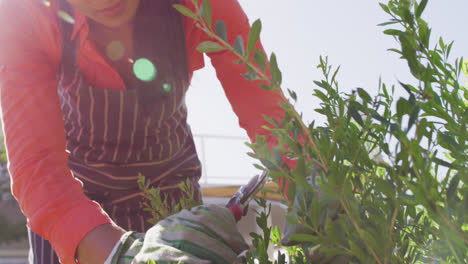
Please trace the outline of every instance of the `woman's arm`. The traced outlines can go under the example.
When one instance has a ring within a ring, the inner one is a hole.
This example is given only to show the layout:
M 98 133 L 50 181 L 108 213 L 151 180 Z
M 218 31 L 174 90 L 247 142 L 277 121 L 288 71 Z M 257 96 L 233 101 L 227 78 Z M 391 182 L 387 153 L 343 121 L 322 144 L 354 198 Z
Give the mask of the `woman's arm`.
M 75 252 L 78 244 L 88 232 L 101 225 L 111 223 L 110 219 L 95 202 L 90 201 L 82 192 L 82 183 L 73 177 L 67 165 L 68 154 L 65 150 L 65 139 L 64 126 L 57 91 L 57 73 L 61 50 L 57 25 L 52 6 L 41 5 L 42 1 L 18 0 L 6 0 L 0 2 L 0 43 L 0 81 L 2 116 L 9 166 L 12 182 L 12 192 L 18 201 L 23 212 L 28 219 L 28 225 L 32 230 L 51 242 L 62 263 L 75 263 Z
M 254 142 L 257 135 L 265 135 L 267 140 L 267 145 L 270 150 L 274 148 L 278 143 L 277 139 L 271 135 L 269 131 L 263 128 L 263 126 L 272 127 L 265 119 L 264 115 L 277 120 L 283 119 L 285 115 L 285 111 L 281 108 L 279 102 L 283 100 L 280 95 L 275 92 L 267 91 L 259 87 L 257 82 L 249 81 L 240 75 L 247 72 L 245 65 L 233 63 L 237 58 L 231 51 L 223 51 L 206 54 L 210 57 L 218 78 L 223 86 L 226 95 L 231 105 L 239 120 L 239 125 L 245 129 L 251 141 Z M 248 39 L 250 28 L 249 20 L 237 0 L 211 0 L 213 19 L 212 17 L 213 25 L 218 20 L 223 20 L 226 25 L 229 43 L 233 45 L 235 38 L 239 35 L 241 35 L 245 43 Z M 189 69 L 193 71 L 203 67 L 203 56 L 195 50 L 200 42 L 210 40 L 206 33 L 197 27 L 190 18 L 185 18 L 186 35 L 187 43 L 187 53 L 189 57 Z M 285 158 L 284 160 L 290 168 L 296 168 L 296 161 Z M 288 180 L 284 181 L 280 177 L 279 182 L 280 186 L 286 190 L 288 189 Z M 184 0 L 185 5 L 192 10 L 195 9 L 190 0 Z M 258 41 L 256 47 L 260 50 L 265 53 L 260 41 Z
M 281 97 L 276 93 L 264 90 L 259 87 L 257 82 L 253 82 L 246 79 L 240 75 L 247 72 L 245 65 L 233 63 L 237 58 L 231 51 L 221 51 L 206 54 L 211 58 L 211 61 L 216 71 L 217 76 L 223 87 L 226 95 L 235 113 L 239 119 L 239 125 L 246 130 L 249 137 L 254 142 L 256 135 L 266 135 L 269 146 L 272 147 L 277 144 L 276 140 L 268 134 L 270 132 L 262 128 L 263 125 L 270 126 L 270 124 L 264 119 L 263 114 L 279 120 L 284 118 L 284 111 L 279 104 Z M 218 20 L 223 20 L 226 25 L 229 43 L 233 44 L 237 36 L 241 35 L 246 42 L 250 31 L 250 25 L 247 17 L 237 0 L 211 0 L 213 19 L 212 17 L 213 25 Z M 191 70 L 195 70 L 203 66 L 203 56 L 195 50 L 199 43 L 210 40 L 208 36 L 202 30 L 195 26 L 190 18 L 185 18 L 186 35 L 187 43 L 187 53 L 189 57 L 189 66 Z M 185 5 L 193 10 L 194 8 L 190 0 L 184 0 Z M 259 40 L 256 46 L 259 50 L 264 51 L 264 50 Z
M 76 253 L 76 257 L 80 263 L 85 264 L 101 264 L 105 262 L 112 250 L 115 245 L 120 239 L 125 232 L 124 230 L 112 223 L 108 224 L 101 225 L 97 227 L 88 233 L 86 235 L 80 242 L 77 249 Z

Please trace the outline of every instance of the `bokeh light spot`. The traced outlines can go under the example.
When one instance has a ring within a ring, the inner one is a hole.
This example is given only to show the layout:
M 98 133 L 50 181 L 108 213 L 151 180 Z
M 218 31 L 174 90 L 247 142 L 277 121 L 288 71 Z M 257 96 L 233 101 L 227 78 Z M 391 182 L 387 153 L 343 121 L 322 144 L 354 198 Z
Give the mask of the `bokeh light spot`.
M 111 41 L 106 47 L 106 54 L 109 59 L 113 61 L 119 61 L 124 56 L 125 52 L 125 48 L 121 41 Z
M 62 19 L 66 22 L 71 23 L 69 24 L 74 24 L 75 22 L 74 18 L 69 14 L 66 12 L 62 10 L 59 10 L 57 14 L 58 14 L 58 17 Z
M 165 83 L 164 83 L 162 87 L 164 92 L 169 93 L 172 89 L 172 88 L 171 84 Z
M 51 5 L 50 1 L 44 0 L 43 2 L 45 6 L 50 7 Z
M 133 66 L 133 70 L 136 77 L 142 81 L 147 82 L 149 82 L 155 79 L 157 72 L 156 68 L 150 60 L 143 58 L 136 60 Z

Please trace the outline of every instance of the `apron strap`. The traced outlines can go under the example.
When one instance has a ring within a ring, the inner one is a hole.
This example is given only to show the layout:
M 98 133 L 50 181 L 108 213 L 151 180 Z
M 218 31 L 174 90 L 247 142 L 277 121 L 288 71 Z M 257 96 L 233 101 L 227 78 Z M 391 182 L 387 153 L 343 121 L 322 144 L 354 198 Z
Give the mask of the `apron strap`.
M 60 69 L 62 77 L 66 74 L 71 74 L 75 72 L 77 66 L 78 60 L 78 42 L 76 37 L 74 40 L 71 39 L 74 27 L 74 24 L 64 19 L 64 16 L 69 16 L 73 18 L 74 14 L 74 10 L 67 0 L 58 0 L 58 16 L 59 26 L 61 31 L 62 47 L 62 53 Z
M 133 34 L 134 40 L 134 57 L 135 61 L 144 58 L 150 60 L 156 68 L 157 72 L 156 78 L 148 82 L 138 81 L 136 89 L 137 89 L 138 99 L 142 106 L 151 109 L 153 104 L 167 96 L 171 93 L 164 89 L 164 85 L 168 85 L 182 89 L 188 86 L 189 80 L 186 44 L 183 21 L 183 16 L 172 6 L 180 2 L 180 0 L 165 0 L 161 1 L 147 0 L 141 0 L 135 17 Z

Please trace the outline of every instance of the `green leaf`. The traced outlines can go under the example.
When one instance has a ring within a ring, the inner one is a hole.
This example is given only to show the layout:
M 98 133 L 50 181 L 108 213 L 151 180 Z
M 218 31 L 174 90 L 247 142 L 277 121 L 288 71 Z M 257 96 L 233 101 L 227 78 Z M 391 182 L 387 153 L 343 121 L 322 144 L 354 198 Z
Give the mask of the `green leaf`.
M 265 55 L 261 50 L 257 49 L 255 49 L 254 53 L 254 57 L 253 59 L 256 64 L 264 71 L 267 65 L 267 61 Z
M 399 197 L 401 201 L 405 204 L 409 206 L 412 205 L 418 205 L 418 203 L 415 196 L 413 195 L 403 194 L 399 194 Z
M 462 63 L 462 69 L 465 76 L 468 77 L 468 59 L 464 59 L 463 62 L 461 59 Z M 467 98 L 467 96 L 464 97 Z
M 289 89 L 288 88 L 288 92 L 291 97 L 294 101 L 297 101 L 297 96 L 296 92 L 293 91 Z
M 350 240 L 349 242 L 350 248 L 353 253 L 360 261 L 360 263 L 366 263 L 366 262 L 368 259 L 366 255 L 365 251 L 364 251 L 357 245 L 352 241 Z
M 428 0 L 423 0 L 420 2 L 415 14 L 417 18 L 421 17 L 421 15 L 425 9 L 428 2 Z
M 387 35 L 399 36 L 400 35 L 403 33 L 402 31 L 393 29 L 387 29 L 386 31 L 385 29 L 383 33 Z
M 401 44 L 403 57 L 407 60 L 409 68 L 410 68 L 412 74 L 417 78 L 419 78 L 420 73 L 421 69 L 421 65 L 418 60 L 416 52 L 416 49 L 417 45 L 411 35 L 405 34 L 399 34 L 398 38 Z
M 294 199 L 296 196 L 296 183 L 292 181 L 290 181 L 288 185 L 288 189 L 286 190 L 290 201 L 294 201 Z
M 198 18 L 196 14 L 191 11 L 191 10 L 184 6 L 179 4 L 174 4 L 173 7 L 182 14 L 191 18 L 198 20 Z
M 275 163 L 279 164 L 280 166 L 283 162 L 283 158 L 280 150 L 278 149 L 280 148 L 274 148 L 273 156 L 274 156 Z
M 198 47 L 197 46 L 197 51 L 204 53 L 218 52 L 219 51 L 226 50 L 226 48 L 215 42 L 210 41 L 207 41 L 200 43 Z
M 272 87 L 265 84 L 259 84 L 259 86 L 263 89 L 268 91 L 272 91 L 274 89 Z
M 267 168 L 272 171 L 280 171 L 280 168 L 275 164 L 269 160 L 265 159 L 260 159 L 261 163 Z
M 372 100 L 371 96 L 363 89 L 361 88 L 357 88 L 358 95 L 361 97 L 364 102 L 370 103 Z
M 209 0 L 204 0 L 203 2 L 200 10 L 201 14 L 200 14 L 206 21 L 209 28 L 211 28 L 212 24 L 212 9 L 211 4 Z
M 242 76 L 246 79 L 252 81 L 256 79 L 248 73 L 241 73 L 241 77 Z
M 412 26 L 414 25 L 414 19 L 413 15 L 409 9 L 403 9 L 403 17 L 405 22 L 406 22 Z
M 301 242 L 318 242 L 320 238 L 316 236 L 307 234 L 296 234 L 292 236 L 291 236 L 290 240 L 292 241 Z
M 453 41 L 448 45 L 446 54 L 447 56 L 448 57 L 451 51 L 452 47 L 454 43 L 454 41 Z
M 336 226 L 334 224 L 330 218 L 327 218 L 325 228 L 327 234 L 327 238 L 331 240 L 334 243 L 339 243 L 339 237 Z
M 417 89 L 415 88 L 411 85 L 400 82 L 398 83 L 411 95 L 413 95 L 413 92 L 417 92 Z
M 242 36 L 238 35 L 235 40 L 234 47 L 235 51 L 242 55 L 246 55 L 245 54 L 244 42 Z
M 442 106 L 442 102 L 440 96 L 436 93 L 434 93 L 433 96 L 433 98 L 436 104 L 439 104 L 437 105 Z
M 418 119 L 420 110 L 420 108 L 421 107 L 417 106 L 411 111 L 410 118 L 409 117 L 407 130 L 408 132 L 415 123 Z
M 390 14 L 390 10 L 389 10 L 388 6 L 382 3 L 379 3 L 380 7 L 387 13 Z
M 391 51 L 396 53 L 402 55 L 402 52 L 401 51 L 397 49 L 391 48 L 392 49 L 387 49 L 387 51 Z
M 304 188 L 310 187 L 309 184 L 306 179 L 306 165 L 303 157 L 300 157 L 297 161 L 296 169 L 293 172 L 293 176 L 295 179 L 298 185 Z
M 228 37 L 227 33 L 226 26 L 223 20 L 217 20 L 215 24 L 215 28 L 216 34 L 220 37 L 225 41 L 228 42 Z
M 392 123 L 391 125 L 390 123 L 390 132 L 391 132 L 395 135 L 401 132 L 400 126 L 399 126 L 396 124 Z
M 390 182 L 383 179 L 377 178 L 375 179 L 376 183 L 376 190 L 383 193 L 384 194 L 388 197 L 393 198 L 395 197 L 395 189 L 394 185 Z
M 270 57 L 270 70 L 272 77 L 272 81 L 277 84 L 280 85 L 282 81 L 282 77 L 281 72 L 278 67 L 277 61 L 275 53 L 272 53 Z
M 446 192 L 447 199 L 452 201 L 456 199 L 458 194 L 457 195 L 458 186 L 460 182 L 460 174 L 457 174 L 456 176 L 452 178 Z
M 370 246 L 374 248 L 374 250 L 378 249 L 378 247 L 382 244 L 378 243 L 378 241 L 377 236 L 370 232 L 368 232 L 372 230 L 371 229 L 367 230 L 362 228 L 361 233 L 364 239 Z
M 422 19 L 419 23 L 419 32 L 422 44 L 425 46 L 423 47 L 429 47 L 430 36 L 431 34 L 431 29 L 429 29 L 427 23 L 423 20 Z
M 397 103 L 397 115 L 400 117 L 411 112 L 412 106 L 406 99 L 402 98 L 400 98 Z
M 443 147 L 448 148 L 451 146 L 456 149 L 461 150 L 462 150 L 461 146 L 459 145 L 453 137 L 445 133 L 439 133 L 438 136 L 438 141 Z
M 331 87 L 324 81 L 320 82 L 318 81 L 314 81 L 315 84 L 320 87 L 326 90 L 329 90 Z
M 349 114 L 353 117 L 360 126 L 364 126 L 364 124 L 363 120 L 361 116 L 358 112 L 355 107 L 351 105 L 348 110 Z
M 378 24 L 377 26 L 385 26 L 395 24 L 400 22 L 397 20 L 393 20 L 395 21 L 391 21 Z
M 258 18 L 252 25 L 249 35 L 248 39 L 247 50 L 247 54 L 250 54 L 258 41 L 262 27 L 261 22 Z
M 374 112 L 373 114 L 372 112 L 372 117 L 377 120 L 383 123 L 384 124 L 390 125 L 391 124 L 390 120 L 387 120 L 389 119 L 383 117 L 376 112 Z

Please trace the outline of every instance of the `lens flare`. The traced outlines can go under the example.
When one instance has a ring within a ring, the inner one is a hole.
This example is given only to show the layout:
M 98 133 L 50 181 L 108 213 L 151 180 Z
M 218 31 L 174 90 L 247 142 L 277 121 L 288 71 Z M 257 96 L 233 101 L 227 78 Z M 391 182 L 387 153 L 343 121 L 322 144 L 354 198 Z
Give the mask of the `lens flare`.
M 74 19 L 71 15 L 66 12 L 62 10 L 59 10 L 57 13 L 59 18 L 63 19 L 66 22 L 71 24 L 75 24 L 75 20 Z
M 106 54 L 109 59 L 113 61 L 118 61 L 122 59 L 125 53 L 125 48 L 121 41 L 111 41 L 106 47 Z
M 150 60 L 143 58 L 136 60 L 133 66 L 133 70 L 136 77 L 142 81 L 147 82 L 149 82 L 155 79 L 157 72 L 156 68 Z
M 162 87 L 164 92 L 169 93 L 172 89 L 172 88 L 171 84 L 167 83 L 164 83 Z

